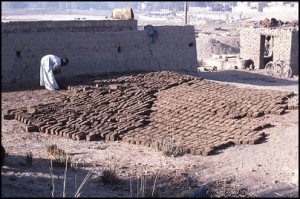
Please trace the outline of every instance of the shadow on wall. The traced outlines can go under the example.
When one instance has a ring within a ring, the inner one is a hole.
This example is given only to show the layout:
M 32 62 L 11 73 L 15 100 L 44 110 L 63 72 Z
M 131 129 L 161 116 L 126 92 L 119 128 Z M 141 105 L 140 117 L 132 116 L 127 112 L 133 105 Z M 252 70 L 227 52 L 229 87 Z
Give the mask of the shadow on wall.
M 259 74 L 256 72 L 249 71 L 245 70 L 223 70 L 225 71 L 207 72 L 198 72 L 199 76 L 209 80 L 213 80 L 220 81 L 235 83 L 248 84 L 259 86 L 289 86 L 298 85 L 298 80 L 290 79 L 282 79 L 270 76 L 267 76 L 263 74 Z

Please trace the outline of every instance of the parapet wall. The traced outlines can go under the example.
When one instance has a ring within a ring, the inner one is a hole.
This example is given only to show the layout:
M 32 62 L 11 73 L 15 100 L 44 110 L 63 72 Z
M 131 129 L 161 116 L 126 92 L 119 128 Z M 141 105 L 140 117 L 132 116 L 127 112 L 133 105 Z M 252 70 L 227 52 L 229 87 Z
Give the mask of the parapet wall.
M 273 39 L 270 45 L 272 49 L 273 55 L 273 59 L 274 61 L 279 59 L 284 60 L 290 60 L 290 66 L 292 69 L 294 75 L 298 75 L 299 71 L 298 72 L 299 62 L 299 48 L 298 46 L 299 42 L 298 29 L 290 28 L 278 28 L 274 29 L 262 28 L 243 28 L 240 32 L 240 57 L 244 59 L 253 59 L 256 69 L 264 69 L 265 65 L 263 58 L 265 39 L 266 36 L 271 36 Z
M 2 23 L 2 59 L 1 63 L 2 81 L 3 86 L 17 85 L 26 83 L 34 85 L 39 85 L 40 60 L 44 55 L 53 54 L 62 57 L 67 57 L 70 61 L 68 66 L 62 68 L 62 73 L 57 78 L 66 78 L 78 75 L 87 74 L 95 74 L 115 72 L 154 71 L 166 70 L 175 71 L 196 72 L 197 68 L 197 57 L 195 35 L 193 26 L 162 26 L 156 27 L 158 31 L 158 36 L 155 42 L 151 44 L 147 30 L 137 30 L 137 24 L 136 20 L 106 20 L 102 21 L 61 21 L 33 22 L 18 22 Z

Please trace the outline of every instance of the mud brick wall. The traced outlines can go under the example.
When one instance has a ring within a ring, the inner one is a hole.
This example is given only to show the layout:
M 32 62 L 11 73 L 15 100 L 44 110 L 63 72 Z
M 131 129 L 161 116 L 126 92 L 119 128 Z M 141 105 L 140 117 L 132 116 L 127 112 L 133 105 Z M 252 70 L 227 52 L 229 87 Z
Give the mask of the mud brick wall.
M 295 109 L 299 107 L 287 104 L 287 99 L 295 93 L 288 92 L 258 89 L 241 88 L 230 85 L 222 84 L 197 77 L 166 71 L 152 72 L 99 76 L 87 78 L 74 79 L 74 83 L 67 88 L 72 91 L 58 102 L 46 104 L 40 104 L 30 107 L 17 107 L 3 113 L 3 119 L 15 119 L 28 125 L 26 129 L 28 132 L 37 131 L 43 133 L 66 137 L 71 139 L 92 141 L 101 140 L 114 141 L 118 140 L 132 144 L 149 146 L 159 140 L 176 140 L 176 145 L 182 147 L 185 152 L 197 155 L 209 155 L 220 149 L 232 144 L 255 144 L 265 139 L 264 129 L 273 124 L 263 122 L 262 117 L 269 114 L 275 114 L 280 115 L 285 113 L 287 109 Z
M 26 84 L 39 85 L 39 74 L 41 57 L 47 54 L 53 54 L 63 57 L 68 57 L 70 62 L 67 67 L 62 68 L 62 73 L 56 76 L 57 79 L 67 79 L 77 75 L 132 71 L 158 71 L 163 70 L 196 72 L 197 62 L 196 44 L 194 30 L 194 26 L 162 26 L 156 27 L 158 31 L 158 37 L 154 43 L 150 43 L 147 30 L 137 30 L 137 24 L 136 20 L 106 20 L 102 21 L 58 21 L 36 22 L 18 22 L 2 23 L 2 69 L 2 84 L 6 86 L 20 84 Z
M 137 20 L 100 20 L 96 21 L 94 20 L 92 21 L 40 21 L 18 22 L 12 22 L 2 23 L 2 32 L 7 33 L 14 33 L 33 32 L 56 31 L 54 32 L 65 31 L 94 31 L 113 32 L 125 30 L 137 30 Z
M 273 56 L 273 60 L 284 59 L 290 61 L 290 66 L 293 71 L 293 75 L 298 75 L 299 59 L 299 51 L 298 46 L 299 40 L 298 33 L 298 29 L 284 28 L 266 29 L 268 28 L 242 28 L 240 32 L 240 54 L 241 58 L 246 59 L 253 59 L 256 69 L 264 69 L 263 58 L 263 46 L 262 35 L 269 35 L 274 37 Z

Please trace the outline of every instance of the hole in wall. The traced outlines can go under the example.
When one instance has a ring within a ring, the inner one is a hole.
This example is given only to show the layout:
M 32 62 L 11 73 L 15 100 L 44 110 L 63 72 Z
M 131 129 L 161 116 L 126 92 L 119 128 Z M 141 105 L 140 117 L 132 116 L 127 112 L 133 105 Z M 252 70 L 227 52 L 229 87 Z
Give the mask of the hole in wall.
M 121 52 L 121 47 L 119 46 L 118 48 L 118 52 Z
M 194 43 L 192 41 L 190 44 L 189 42 L 189 47 L 193 47 L 194 45 Z
M 16 51 L 16 55 L 19 59 L 21 56 L 21 51 Z

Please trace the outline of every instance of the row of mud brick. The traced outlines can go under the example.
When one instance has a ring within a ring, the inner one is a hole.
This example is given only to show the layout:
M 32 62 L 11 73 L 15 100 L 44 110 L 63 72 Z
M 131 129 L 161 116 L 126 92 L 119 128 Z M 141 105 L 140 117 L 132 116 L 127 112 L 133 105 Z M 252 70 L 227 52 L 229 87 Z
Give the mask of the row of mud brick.
M 28 107 L 22 107 L 10 110 L 4 115 L 4 119 L 14 119 L 27 124 L 27 131 L 39 131 L 47 134 L 51 134 L 79 140 L 84 139 L 88 141 L 101 140 L 115 141 L 120 140 L 129 143 L 149 146 L 154 142 L 160 139 L 176 140 L 176 144 L 180 145 L 185 152 L 200 155 L 208 155 L 220 148 L 229 144 L 255 144 L 264 138 L 263 129 L 270 126 L 271 124 L 261 122 L 258 118 L 268 114 L 284 114 L 287 109 L 294 108 L 287 105 L 287 99 L 294 93 L 280 91 L 247 89 L 205 80 L 201 78 L 172 72 L 163 71 L 159 72 L 140 73 L 120 75 L 111 75 L 80 78 L 76 80 L 76 84 L 67 87 L 73 92 L 59 102 Z

